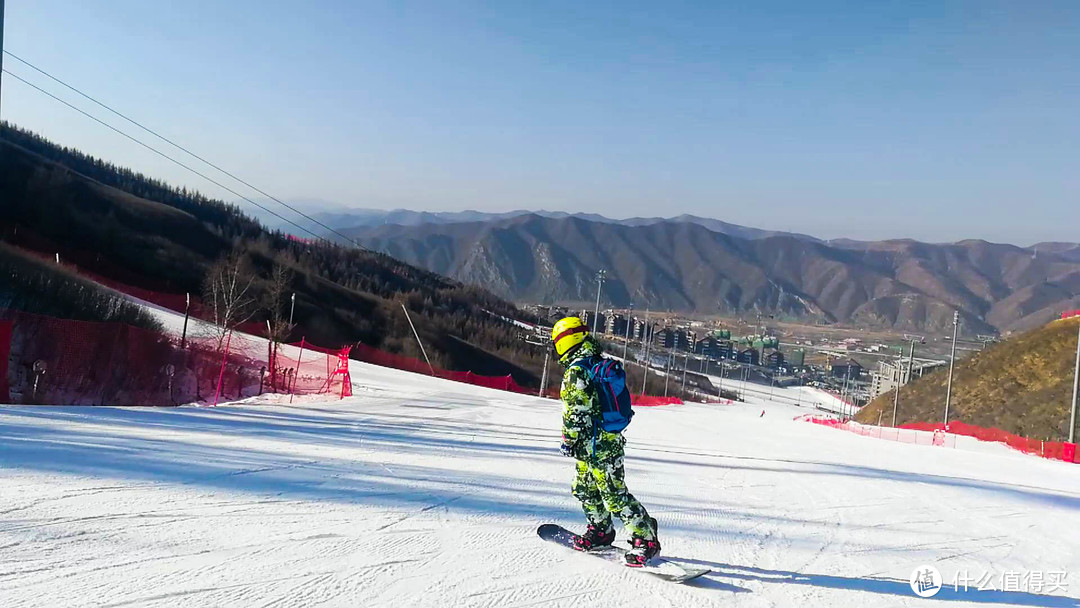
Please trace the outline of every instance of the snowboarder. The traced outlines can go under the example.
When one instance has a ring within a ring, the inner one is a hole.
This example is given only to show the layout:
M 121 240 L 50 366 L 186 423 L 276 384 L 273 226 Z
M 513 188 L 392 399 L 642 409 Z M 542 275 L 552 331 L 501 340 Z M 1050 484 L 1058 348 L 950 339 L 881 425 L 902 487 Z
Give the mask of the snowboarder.
M 564 403 L 561 452 L 577 461 L 572 493 L 581 503 L 588 522 L 587 532 L 575 538 L 575 549 L 588 551 L 610 546 L 616 537 L 611 515 L 618 516 L 631 536 L 631 549 L 625 553 L 626 566 L 641 567 L 660 552 L 656 522 L 628 490 L 624 480 L 624 453 L 625 439 L 620 432 L 608 432 L 601 427 L 603 413 L 596 385 L 589 371 L 590 363 L 603 360 L 601 346 L 589 333 L 583 322 L 578 317 L 566 317 L 553 327 L 552 344 L 559 362 L 565 369 L 560 394 Z

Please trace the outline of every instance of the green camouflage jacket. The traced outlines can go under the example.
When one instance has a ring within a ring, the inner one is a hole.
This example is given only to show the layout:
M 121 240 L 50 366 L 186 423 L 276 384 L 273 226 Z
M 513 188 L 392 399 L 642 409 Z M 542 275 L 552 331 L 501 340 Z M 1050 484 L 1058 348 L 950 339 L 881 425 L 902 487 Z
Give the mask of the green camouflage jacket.
M 562 419 L 562 429 L 563 441 L 573 446 L 572 455 L 579 460 L 591 460 L 602 452 L 622 444 L 621 434 L 604 431 L 598 426 L 602 418 L 601 404 L 594 386 L 586 369 L 572 364 L 577 361 L 602 355 L 602 346 L 590 336 L 585 339 L 580 348 L 569 356 L 562 357 L 559 362 L 565 369 L 560 394 L 564 407 Z

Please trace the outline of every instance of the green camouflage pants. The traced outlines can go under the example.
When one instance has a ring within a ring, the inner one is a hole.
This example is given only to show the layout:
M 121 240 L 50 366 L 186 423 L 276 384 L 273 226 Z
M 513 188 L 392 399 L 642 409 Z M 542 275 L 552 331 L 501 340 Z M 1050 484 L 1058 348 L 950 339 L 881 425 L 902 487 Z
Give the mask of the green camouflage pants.
M 576 464 L 577 473 L 572 488 L 572 493 L 581 503 L 588 522 L 606 530 L 612 526 L 612 514 L 618 516 L 630 534 L 652 540 L 656 536 L 646 510 L 629 491 L 625 483 L 624 458 L 624 448 L 625 440 L 621 435 L 602 432 L 598 439 L 593 457 L 587 461 L 579 460 Z

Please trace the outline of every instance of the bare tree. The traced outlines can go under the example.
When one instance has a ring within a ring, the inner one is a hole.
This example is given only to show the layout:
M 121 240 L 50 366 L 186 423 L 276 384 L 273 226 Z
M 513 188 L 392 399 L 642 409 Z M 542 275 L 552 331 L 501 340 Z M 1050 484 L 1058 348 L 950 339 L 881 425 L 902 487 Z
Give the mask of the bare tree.
M 293 271 L 279 259 L 275 261 L 271 273 L 270 282 L 263 299 L 263 308 L 269 312 L 270 330 L 270 339 L 275 342 L 281 342 L 287 339 L 294 328 L 288 313 L 290 290 L 293 278 Z
M 239 253 L 233 252 L 222 257 L 209 268 L 204 280 L 203 291 L 204 304 L 210 307 L 215 325 L 214 332 L 217 339 L 217 347 L 220 351 L 228 332 L 251 319 L 257 309 L 252 287 L 255 277 L 246 258 Z
M 277 357 L 278 345 L 290 336 L 294 327 L 287 311 L 287 297 L 290 293 L 290 289 L 293 278 L 293 271 L 278 257 L 272 268 L 269 285 L 263 297 L 263 308 L 269 312 L 268 327 L 269 335 L 268 354 L 272 372 L 270 380 L 272 390 L 277 386 Z

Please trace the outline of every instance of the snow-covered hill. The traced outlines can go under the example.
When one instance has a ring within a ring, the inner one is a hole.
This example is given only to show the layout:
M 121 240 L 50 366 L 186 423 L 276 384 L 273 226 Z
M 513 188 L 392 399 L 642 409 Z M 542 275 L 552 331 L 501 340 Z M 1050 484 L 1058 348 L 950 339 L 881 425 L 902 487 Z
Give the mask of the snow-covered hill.
M 1007 452 L 972 452 L 880 441 L 791 420 L 808 410 L 777 403 L 730 406 L 691 405 L 641 409 L 628 433 L 627 482 L 660 522 L 665 556 L 716 570 L 696 586 L 679 586 L 541 542 L 533 530 L 547 520 L 579 528 L 582 516 L 569 492 L 572 463 L 557 453 L 559 410 L 556 403 L 356 363 L 353 369 L 356 396 L 342 401 L 275 403 L 270 399 L 216 408 L 134 409 L 53 407 L 0 409 L 0 605 L 13 606 L 874 606 L 923 605 L 911 592 L 907 578 L 918 565 L 935 564 L 948 584 L 958 574 L 992 576 L 995 588 L 1014 573 L 1068 571 L 1071 589 L 1033 591 L 940 591 L 937 600 L 1041 606 L 1074 606 L 1080 591 L 1080 467 Z

